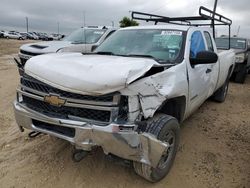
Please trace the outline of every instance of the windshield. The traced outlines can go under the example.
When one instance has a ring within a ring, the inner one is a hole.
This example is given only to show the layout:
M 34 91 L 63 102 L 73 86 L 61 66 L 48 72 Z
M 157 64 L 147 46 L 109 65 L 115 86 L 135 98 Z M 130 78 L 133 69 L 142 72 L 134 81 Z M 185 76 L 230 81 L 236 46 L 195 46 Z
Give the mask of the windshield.
M 183 32 L 181 31 L 172 30 L 152 29 L 133 29 L 129 30 L 122 30 L 118 31 L 100 45 L 95 52 L 98 53 L 106 53 L 112 55 L 130 56 L 147 57 L 151 57 L 158 61 L 163 63 L 166 62 L 171 62 L 175 61 L 178 57 L 180 53 L 182 45 L 183 39 Z
M 105 32 L 107 30 L 103 29 L 81 29 L 83 28 L 79 29 L 70 34 L 69 36 L 64 39 L 64 41 L 70 41 L 74 43 L 78 43 L 91 44 L 98 42 L 98 41 Z
M 245 39 L 235 38 L 231 38 L 230 41 L 230 47 L 234 49 L 245 49 L 246 47 L 246 41 Z M 229 39 L 227 38 L 216 38 L 216 42 L 217 48 L 223 48 L 228 49 L 229 47 Z

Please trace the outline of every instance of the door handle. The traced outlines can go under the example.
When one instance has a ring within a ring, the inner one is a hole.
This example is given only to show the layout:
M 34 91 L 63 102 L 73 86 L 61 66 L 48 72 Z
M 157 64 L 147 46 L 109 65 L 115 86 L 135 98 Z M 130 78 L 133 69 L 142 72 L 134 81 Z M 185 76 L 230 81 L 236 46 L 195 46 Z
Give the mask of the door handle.
M 206 74 L 210 73 L 211 71 L 212 73 L 212 69 L 208 68 L 206 71 Z

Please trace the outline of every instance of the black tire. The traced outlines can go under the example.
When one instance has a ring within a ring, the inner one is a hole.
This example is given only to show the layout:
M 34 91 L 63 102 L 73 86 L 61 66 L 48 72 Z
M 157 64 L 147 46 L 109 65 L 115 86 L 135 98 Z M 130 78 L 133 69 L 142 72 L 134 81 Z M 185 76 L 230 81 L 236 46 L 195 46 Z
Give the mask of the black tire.
M 216 91 L 213 96 L 212 99 L 217 102 L 221 103 L 225 101 L 228 91 L 229 85 L 229 80 L 227 79 L 221 88 Z
M 163 114 L 157 114 L 147 122 L 147 126 L 145 132 L 151 133 L 152 134 L 156 136 L 156 138 L 162 141 L 168 141 L 171 147 L 167 151 L 165 155 L 163 155 L 157 167 L 155 168 L 143 163 L 137 162 L 134 161 L 133 164 L 135 172 L 139 175 L 151 182 L 157 182 L 164 178 L 167 175 L 171 168 L 173 164 L 177 151 L 179 143 L 180 135 L 180 127 L 178 122 L 177 119 L 171 116 Z
M 239 71 L 239 72 L 236 73 L 235 80 L 236 83 L 242 83 L 242 85 L 245 81 L 247 74 L 247 69 L 246 65 L 242 65 Z
M 230 78 L 230 81 L 235 81 L 236 74 L 237 73 L 233 72 Z

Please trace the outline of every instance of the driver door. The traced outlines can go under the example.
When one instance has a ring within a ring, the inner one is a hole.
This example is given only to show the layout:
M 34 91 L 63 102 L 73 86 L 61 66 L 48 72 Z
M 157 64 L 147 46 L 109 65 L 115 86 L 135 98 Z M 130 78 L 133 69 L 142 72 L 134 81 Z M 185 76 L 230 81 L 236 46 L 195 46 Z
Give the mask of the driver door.
M 191 65 L 190 62 L 187 65 L 188 76 L 189 80 L 189 105 L 190 113 L 191 113 L 195 110 L 207 99 L 209 91 L 211 76 L 211 65 L 207 64 Z M 204 37 L 202 32 L 200 31 L 194 31 L 191 37 L 190 44 L 190 57 L 195 58 L 197 54 L 199 52 L 207 50 L 207 49 Z

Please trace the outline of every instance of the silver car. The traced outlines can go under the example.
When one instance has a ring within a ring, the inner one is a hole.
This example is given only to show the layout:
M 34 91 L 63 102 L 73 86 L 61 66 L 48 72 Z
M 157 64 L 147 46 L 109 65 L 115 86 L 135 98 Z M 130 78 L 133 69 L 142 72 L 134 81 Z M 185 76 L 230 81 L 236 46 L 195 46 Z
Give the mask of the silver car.
M 20 36 L 20 33 L 13 31 L 8 31 L 10 32 L 5 32 L 4 35 L 5 38 L 9 39 L 13 39 L 24 40 L 24 38 L 21 34 Z
M 21 61 L 22 64 L 25 64 L 27 60 L 34 56 L 39 55 L 50 53 L 63 52 L 73 52 L 90 53 L 98 46 L 107 38 L 118 29 L 114 28 L 110 28 L 101 26 L 102 27 L 99 26 L 95 27 L 89 27 L 81 28 L 76 30 L 67 37 L 60 41 L 56 41 L 42 42 L 22 45 L 20 48 L 19 57 Z

